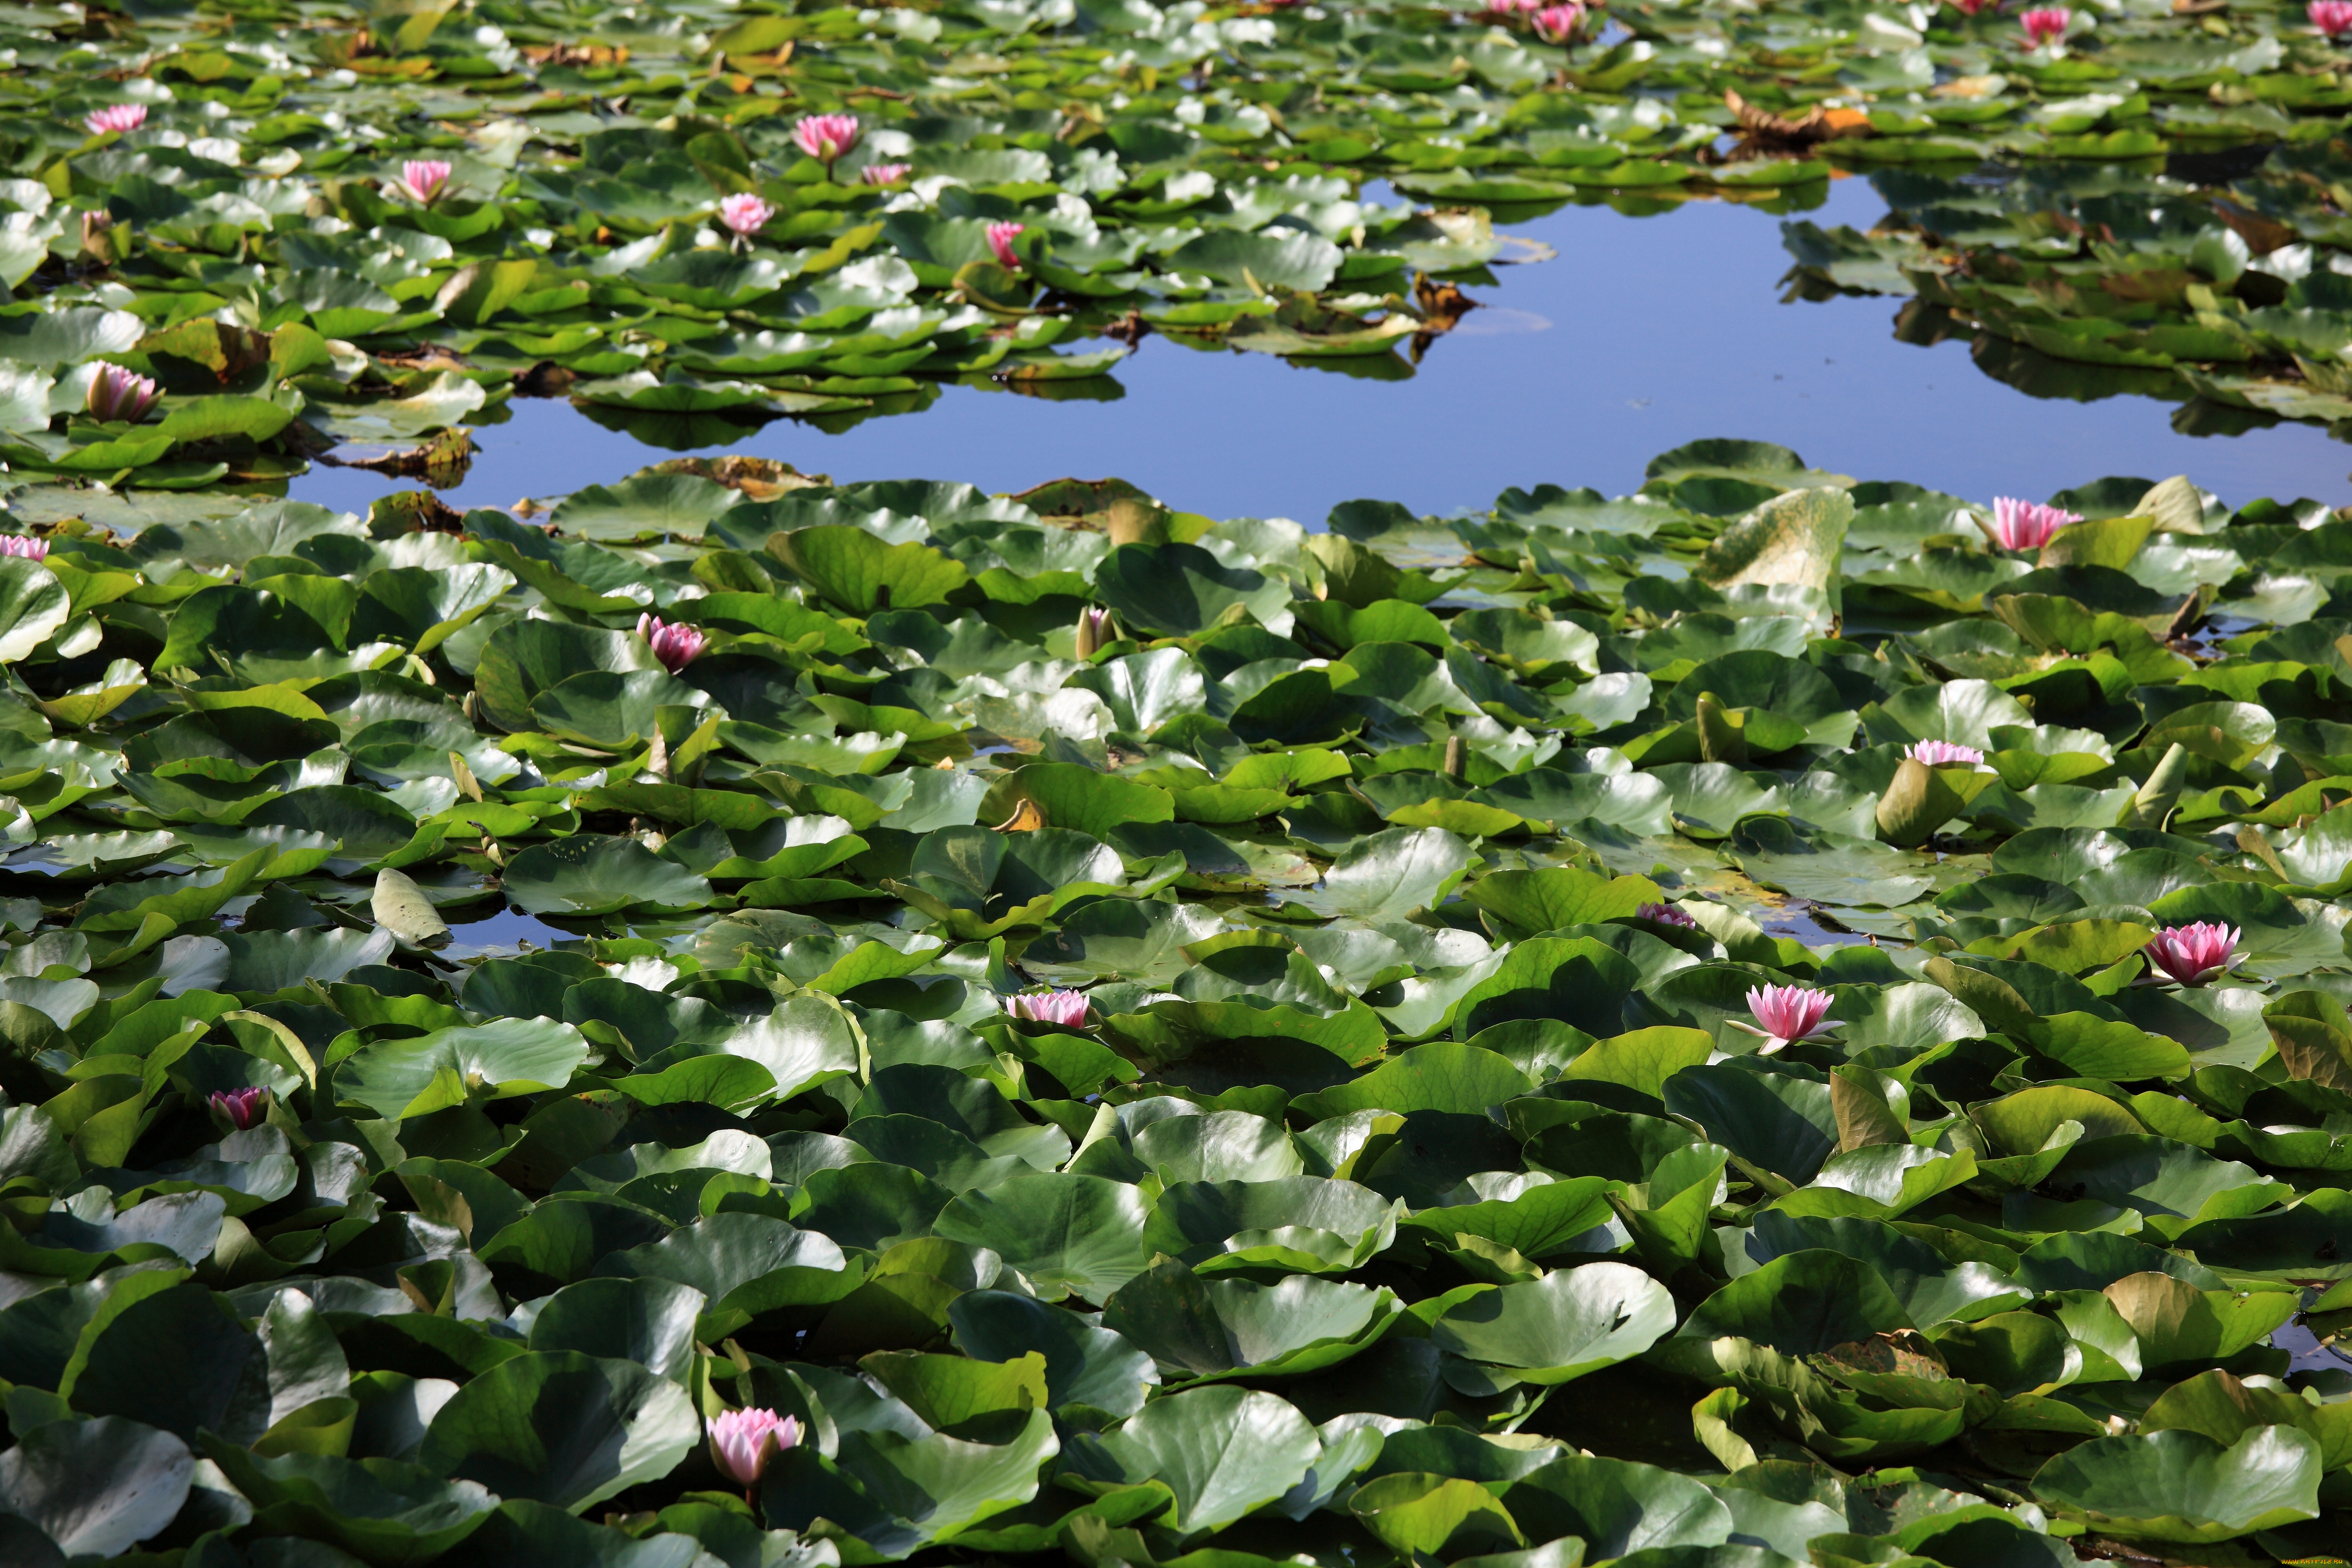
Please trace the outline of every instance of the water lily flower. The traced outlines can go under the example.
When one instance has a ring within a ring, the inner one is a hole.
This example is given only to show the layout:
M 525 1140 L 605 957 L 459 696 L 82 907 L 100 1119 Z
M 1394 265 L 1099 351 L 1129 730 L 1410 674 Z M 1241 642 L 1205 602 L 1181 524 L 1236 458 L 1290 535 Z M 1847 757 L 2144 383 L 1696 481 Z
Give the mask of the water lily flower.
M 1904 752 L 1906 758 L 1918 761 L 1931 767 L 1958 763 L 1979 766 L 1985 762 L 1984 754 L 1979 748 L 1938 739 L 1927 739 L 1916 742 Z
M 766 1408 L 748 1408 L 725 1412 L 710 1419 L 708 1430 L 709 1453 L 716 1467 L 732 1481 L 747 1489 L 758 1484 L 772 1456 L 798 1446 L 803 1435 L 801 1422 Z
M 688 625 L 665 622 L 648 613 L 640 616 L 636 627 L 638 635 L 650 646 L 657 659 L 674 675 L 691 663 L 707 648 L 709 639 L 702 631 Z
M 39 561 L 45 559 L 49 551 L 49 542 L 46 539 L 21 535 L 0 535 L 0 555 Z
M 1746 998 L 1756 1023 L 1755 1026 L 1731 1019 L 1730 1026 L 1764 1038 L 1766 1043 L 1759 1048 L 1759 1055 L 1774 1053 L 1797 1041 L 1825 1037 L 1835 1026 L 1822 1021 L 1833 999 L 1831 993 L 1812 987 L 1790 984 L 1765 986 L 1749 990 Z
M 1088 607 L 1080 611 L 1076 637 L 1076 656 L 1082 659 L 1089 658 L 1100 648 L 1118 639 L 1118 629 L 1108 610 L 1101 607 Z
M 2241 932 L 2222 923 L 2200 921 L 2189 925 L 2165 928 L 2144 949 L 2153 963 L 2173 980 L 2184 985 L 2202 984 L 2226 972 L 2233 962 L 2233 951 Z
M 1697 922 L 1688 914 L 1673 905 L 1661 902 L 1643 902 L 1636 911 L 1637 918 L 1672 927 L 1685 929 L 1697 929 Z
M 2082 516 L 2053 506 L 2001 497 L 1994 500 L 1994 520 L 1988 531 L 2000 548 L 2020 552 L 2039 550 L 2060 529 L 2083 521 Z
M 1557 45 L 1570 43 L 1583 22 L 1584 11 L 1581 4 L 1563 4 L 1547 6 L 1535 12 L 1531 18 L 1531 25 L 1535 32 L 1546 42 Z
M 1990 4 L 1998 10 L 1998 0 L 1949 0 L 1953 6 L 1966 16 L 1974 16 L 1979 14 Z
M 1087 1021 L 1089 1005 L 1084 994 L 1074 990 L 1055 990 L 1039 994 L 1031 994 L 1003 998 L 1003 1005 L 1008 1016 L 1024 1021 L 1041 1022 L 1067 1026 L 1082 1026 Z
M 911 166 L 902 163 L 868 163 L 859 170 L 859 181 L 865 184 L 877 186 L 893 184 L 906 177 Z
M 90 384 L 85 402 L 89 413 L 101 421 L 136 424 L 144 418 L 160 395 L 156 382 L 112 363 L 101 363 Z
M 2056 42 L 2064 37 L 2071 23 L 2072 12 L 2063 6 L 2025 11 L 2020 18 L 2024 34 L 2024 46 L 2029 51 L 2040 48 L 2043 44 Z
M 404 163 L 402 175 L 395 186 L 399 191 L 421 205 L 429 205 L 439 195 L 452 174 L 452 164 L 442 160 L 411 160 Z
M 793 132 L 793 141 L 806 155 L 824 163 L 829 171 L 835 162 L 856 147 L 861 137 L 860 121 L 856 116 L 846 114 L 820 114 L 807 116 L 799 121 Z
M 2307 15 L 2314 26 L 2329 40 L 2336 40 L 2352 34 L 2352 0 L 2312 0 L 2307 8 Z
M 247 1130 L 262 1122 L 266 1118 L 270 1092 L 261 1086 L 244 1089 L 210 1094 L 208 1102 L 212 1110 L 239 1131 Z
M 1011 222 L 994 222 L 988 226 L 986 231 L 987 243 L 999 263 L 1009 270 L 1021 271 L 1020 259 L 1013 248 L 1013 242 L 1025 229 L 1025 225 Z
M 87 131 L 93 135 L 130 132 L 140 128 L 147 118 L 148 107 L 142 103 L 123 103 L 108 106 L 87 116 L 83 122 Z
M 740 193 L 723 198 L 719 204 L 719 213 L 722 223 L 739 238 L 747 238 L 757 234 L 774 216 L 775 209 L 756 194 Z

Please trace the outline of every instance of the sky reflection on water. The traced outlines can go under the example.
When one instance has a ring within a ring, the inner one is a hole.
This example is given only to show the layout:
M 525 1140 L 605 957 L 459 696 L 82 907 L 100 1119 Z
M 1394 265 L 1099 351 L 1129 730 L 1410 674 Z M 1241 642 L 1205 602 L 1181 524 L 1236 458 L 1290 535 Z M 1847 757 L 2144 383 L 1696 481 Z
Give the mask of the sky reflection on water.
M 1780 217 L 1718 202 L 1695 202 L 1660 216 L 1632 220 L 1603 207 L 1570 208 L 1511 230 L 1557 247 L 1556 260 L 1496 269 L 1500 284 L 1468 289 L 1486 307 L 1433 346 L 1412 380 L 1387 383 L 1296 366 L 1262 354 L 1196 351 L 1151 336 L 1120 370 L 1116 400 L 1049 402 L 1001 390 L 952 386 L 926 412 L 871 419 L 838 435 L 784 419 L 711 452 L 776 458 L 841 481 L 910 477 L 969 480 L 992 491 L 1015 491 L 1053 478 L 1118 475 L 1180 508 L 1217 515 L 1285 515 L 1317 525 L 1338 501 L 1370 496 L 1435 512 L 1486 506 L 1506 487 L 1555 482 L 1622 493 L 1639 487 L 1648 457 L 1697 437 L 1734 436 L 1788 444 L 1813 464 L 1863 479 L 1904 479 L 1986 502 L 1996 493 L 2034 498 L 2104 475 L 2187 475 L 2234 504 L 2262 495 L 2352 503 L 2352 450 L 2316 426 L 2286 425 L 2232 437 L 2183 437 L 2168 422 L 2178 405 L 2132 395 L 2086 403 L 2033 398 L 1982 374 L 1958 341 L 1921 349 L 1892 337 L 1898 300 L 1875 298 L 1781 304 Z M 562 401 L 515 400 L 511 420 L 476 432 L 480 452 L 452 505 L 500 507 L 619 479 L 669 454 L 591 423 Z M 354 510 L 401 484 L 362 472 L 320 467 L 293 484 L 297 497 Z M 1811 221 L 1868 227 L 1885 209 L 1864 179 L 1837 181 Z

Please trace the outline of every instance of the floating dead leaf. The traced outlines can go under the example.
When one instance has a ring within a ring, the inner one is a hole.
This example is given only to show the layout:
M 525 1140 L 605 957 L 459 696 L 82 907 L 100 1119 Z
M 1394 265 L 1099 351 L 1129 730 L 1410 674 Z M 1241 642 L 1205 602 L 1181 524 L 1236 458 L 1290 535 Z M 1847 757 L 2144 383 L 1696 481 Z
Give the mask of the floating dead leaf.
M 2213 210 L 2221 222 L 2246 241 L 2250 252 L 2256 256 L 2265 256 L 2298 241 L 2302 236 L 2293 226 L 2252 213 L 2228 202 L 2215 202 Z
M 1870 135 L 1869 117 L 1858 109 L 1831 109 L 1816 104 L 1800 118 L 1790 119 L 1748 102 L 1736 89 L 1726 89 L 1725 101 L 1749 142 L 1768 150 L 1798 151 L 1825 141 Z
M 615 67 L 625 64 L 629 57 L 628 47 L 596 44 L 558 43 L 523 47 L 522 53 L 535 64 L 543 66 L 599 67 Z
M 396 370 L 431 374 L 446 371 L 463 373 L 471 367 L 461 355 L 439 344 L 426 343 L 408 350 L 381 352 L 373 356 L 380 364 Z
M 369 518 L 371 526 L 388 523 L 404 531 L 431 531 L 456 534 L 462 532 L 462 514 L 427 489 L 397 492 L 379 498 L 371 504 Z
M 1100 531 L 1110 531 L 1114 509 L 1123 504 L 1156 509 L 1158 502 L 1141 489 L 1122 479 L 1112 477 L 1090 481 L 1068 478 L 1046 481 L 1007 498 L 1026 507 L 1042 521 L 1058 526 Z
M 340 459 L 321 455 L 319 460 L 331 466 L 356 468 L 394 477 L 422 479 L 436 488 L 452 488 L 463 481 L 476 450 L 469 433 L 461 427 L 451 427 L 434 436 L 418 447 L 387 452 L 361 459 Z
M 548 361 L 541 361 L 514 376 L 515 396 L 536 398 L 555 398 L 566 395 L 576 378 L 570 370 Z
M 1414 301 L 1424 315 L 1421 334 L 1429 335 L 1449 331 L 1471 310 L 1482 308 L 1482 303 L 1468 296 L 1454 282 L 1433 280 L 1424 274 L 1416 273 L 1413 286 Z
M 730 455 L 716 458 L 694 458 L 670 459 L 656 464 L 647 471 L 659 474 L 683 474 L 702 478 L 740 492 L 751 500 L 764 501 L 799 489 L 829 487 L 833 482 L 829 476 L 803 473 L 788 462 L 755 457 Z
M 1810 1358 L 1817 1364 L 1842 1371 L 1881 1375 L 1887 1374 L 1940 1380 L 1950 1374 L 1930 1342 L 1914 1331 L 1896 1331 L 1836 1345 Z

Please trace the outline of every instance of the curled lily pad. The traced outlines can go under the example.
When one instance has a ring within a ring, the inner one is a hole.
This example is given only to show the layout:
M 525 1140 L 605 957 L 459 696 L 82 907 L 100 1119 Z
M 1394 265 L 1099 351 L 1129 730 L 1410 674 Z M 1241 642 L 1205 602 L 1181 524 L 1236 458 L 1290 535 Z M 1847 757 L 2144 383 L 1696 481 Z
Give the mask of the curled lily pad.
M 2318 1516 L 2319 1446 L 2308 1434 L 2289 1426 L 2253 1428 L 2226 1446 L 2194 1431 L 2174 1430 L 2094 1440 L 2050 1461 L 2033 1478 L 2034 1493 L 2063 1510 L 2119 1536 L 2158 1542 L 2211 1542 Z

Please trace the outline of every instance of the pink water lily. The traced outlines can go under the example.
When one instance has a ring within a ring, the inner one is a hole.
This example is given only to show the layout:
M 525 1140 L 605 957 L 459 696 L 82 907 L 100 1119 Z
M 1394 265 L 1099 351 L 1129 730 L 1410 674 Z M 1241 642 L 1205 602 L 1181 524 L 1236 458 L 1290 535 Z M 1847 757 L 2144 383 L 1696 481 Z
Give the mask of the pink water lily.
M 421 205 L 429 205 L 442 192 L 452 174 L 452 164 L 442 160 L 410 160 L 404 163 L 402 175 L 395 186 L 399 191 Z
M 1998 10 L 1998 0 L 1949 0 L 1953 6 L 1966 16 L 1975 16 L 1990 5 Z
M 1986 531 L 2003 549 L 2020 552 L 2038 551 L 2061 529 L 2084 521 L 2081 515 L 2053 506 L 2002 497 L 1994 500 L 1994 520 Z
M 894 184 L 905 178 L 912 166 L 903 163 L 867 163 L 859 170 L 858 176 L 861 183 L 869 185 L 877 186 Z
M 263 1087 L 250 1087 L 236 1090 L 212 1093 L 208 1098 L 208 1104 L 215 1112 L 239 1131 L 248 1130 L 266 1120 L 270 1092 Z
M 147 105 L 141 103 L 121 103 L 106 107 L 87 116 L 83 122 L 86 129 L 92 135 L 126 132 L 139 129 L 144 122 L 148 114 Z
M 748 237 L 757 234 L 774 216 L 775 209 L 760 196 L 751 193 L 740 193 L 723 198 L 719 205 L 720 220 L 738 237 Z
M 1003 1005 L 1008 1016 L 1020 1020 L 1048 1023 L 1065 1026 L 1083 1026 L 1087 1020 L 1090 1005 L 1084 994 L 1074 990 L 1055 990 L 1044 993 L 1010 996 L 1003 999 Z
M 737 1485 L 749 1489 L 758 1484 L 772 1457 L 799 1445 L 804 1432 L 798 1419 L 764 1408 L 749 1408 L 725 1412 L 709 1420 L 708 1429 L 709 1450 L 716 1467 Z
M 1832 994 L 1816 988 L 1794 984 L 1764 986 L 1748 991 L 1747 1001 L 1756 1023 L 1752 1026 L 1730 1019 L 1730 1026 L 1765 1038 L 1759 1054 L 1771 1054 L 1796 1041 L 1821 1038 L 1830 1034 L 1835 1026 L 1822 1022 L 1833 1000 Z
M 45 559 L 49 551 L 49 542 L 45 539 L 22 535 L 0 535 L 0 555 L 37 561 Z
M 1977 748 L 1939 739 L 1926 739 L 1916 742 L 1904 752 L 1906 758 L 1918 761 L 1931 767 L 1954 764 L 1981 765 L 1985 760 L 1983 752 Z
M 647 643 L 661 664 L 674 675 L 699 658 L 708 645 L 709 638 L 702 631 L 688 625 L 666 622 L 648 613 L 640 616 L 636 628 L 639 636 Z
M 2313 0 L 2307 8 L 2307 15 L 2314 26 L 2329 40 L 2340 39 L 2352 33 L 2352 0 Z
M 112 363 L 100 363 L 90 384 L 85 403 L 89 414 L 101 421 L 136 424 L 144 418 L 160 396 L 156 382 Z
M 1099 607 L 1088 607 L 1080 611 L 1076 636 L 1076 655 L 1082 659 L 1091 658 L 1096 652 L 1117 639 L 1118 630 L 1109 611 Z
M 795 125 L 793 134 L 794 142 L 806 155 L 826 164 L 828 169 L 841 157 L 855 148 L 861 138 L 860 121 L 856 116 L 848 114 L 820 114 L 804 117 Z
M 1535 12 L 1530 20 L 1534 32 L 1546 42 L 1557 45 L 1570 43 L 1583 22 L 1585 11 L 1580 4 L 1566 4 L 1547 6 Z
M 1013 247 L 1013 241 L 1025 231 L 1025 225 L 1013 222 L 995 222 L 988 225 L 986 231 L 987 242 L 997 261 L 1009 270 L 1021 271 L 1021 260 Z
M 1697 923 L 1691 916 L 1673 905 L 1662 902 L 1643 902 L 1636 911 L 1636 918 L 1672 927 L 1685 929 L 1697 929 Z
M 2024 46 L 2029 51 L 2040 48 L 2042 45 L 2058 41 L 2064 37 L 2071 24 L 2072 12 L 2063 6 L 2025 11 L 2020 19 L 2024 34 Z
M 2202 921 L 2164 929 L 2144 949 L 2150 961 L 2168 977 L 2184 985 L 2200 985 L 2226 973 L 2234 960 L 2233 951 L 2241 932 L 2224 924 Z

